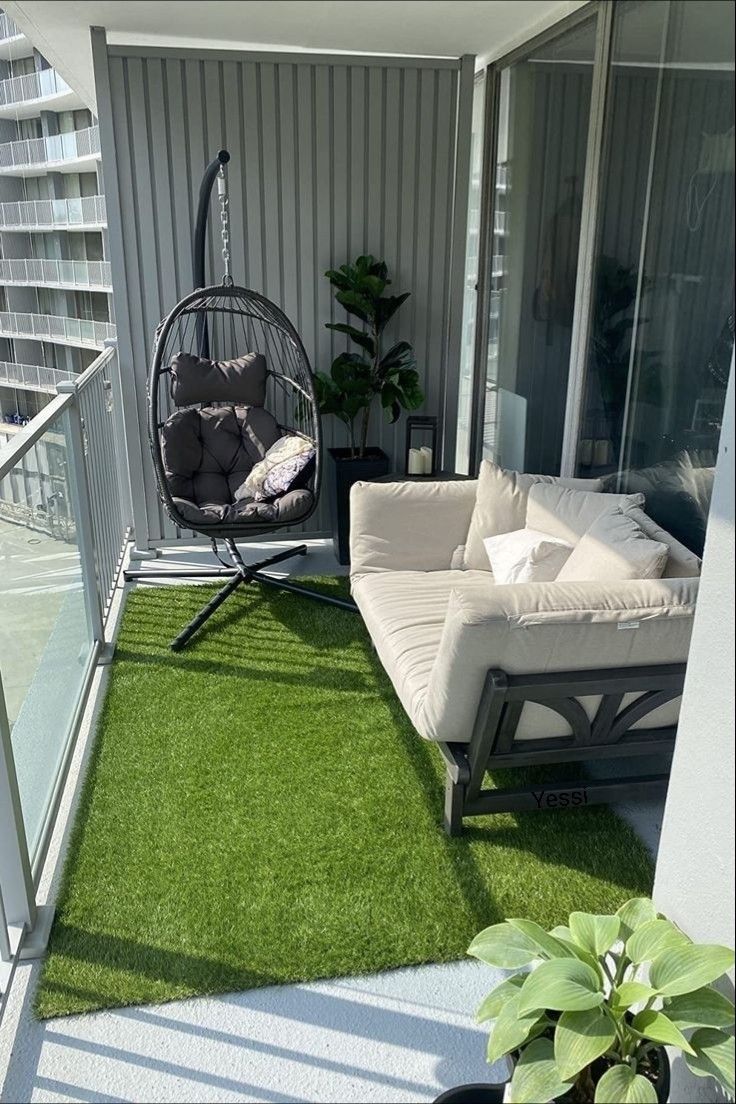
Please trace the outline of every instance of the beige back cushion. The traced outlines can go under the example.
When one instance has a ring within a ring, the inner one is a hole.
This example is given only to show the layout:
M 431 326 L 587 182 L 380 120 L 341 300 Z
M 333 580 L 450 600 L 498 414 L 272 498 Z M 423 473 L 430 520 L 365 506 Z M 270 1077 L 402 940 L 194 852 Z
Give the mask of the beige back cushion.
M 612 513 L 601 515 L 584 534 L 576 545 L 556 576 L 557 582 L 574 581 L 591 581 L 608 582 L 616 580 L 651 579 L 661 578 L 666 565 L 669 552 L 667 544 L 649 539 L 638 524 L 628 515 L 618 510 Z
M 463 566 L 467 569 L 488 570 L 490 566 L 483 542 L 485 538 L 521 529 L 527 525 L 527 502 L 530 489 L 537 484 L 560 486 L 593 492 L 599 488 L 600 480 L 570 479 L 504 470 L 487 459 L 481 464 L 477 486 L 476 500 L 466 541 Z M 529 522 L 529 527 L 552 533 L 541 526 L 534 526 Z
M 644 496 L 640 494 L 624 495 L 585 491 L 558 484 L 554 485 L 534 485 L 529 490 L 526 520 L 526 526 L 546 533 L 575 545 L 580 539 L 601 516 L 619 511 L 626 514 L 630 509 L 644 506 Z
M 638 508 L 629 510 L 629 517 L 637 523 L 648 538 L 667 545 L 669 552 L 667 561 L 662 578 L 684 578 L 699 577 L 701 570 L 701 559 L 654 521 L 642 510 Z

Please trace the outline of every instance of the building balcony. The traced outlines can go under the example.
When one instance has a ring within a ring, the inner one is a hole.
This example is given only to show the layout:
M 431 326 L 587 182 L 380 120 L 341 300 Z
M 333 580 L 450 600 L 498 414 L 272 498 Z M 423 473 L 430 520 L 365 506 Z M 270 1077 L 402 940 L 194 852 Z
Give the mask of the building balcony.
M 93 126 L 88 128 L 45 137 L 12 141 L 0 145 L 0 175 L 29 176 L 44 175 L 47 171 L 70 172 L 93 171 L 100 158 L 99 127 Z
M 9 60 L 17 59 L 32 56 L 33 48 L 32 44 L 10 16 L 3 12 L 0 16 L 0 57 Z
M 112 323 L 49 315 L 35 314 L 24 312 L 0 312 L 0 337 L 46 341 L 59 344 L 85 348 L 102 349 L 106 341 L 114 339 L 116 335 L 116 328 Z
M 30 258 L 28 259 L 0 259 L 0 285 L 27 286 L 79 289 L 108 292 L 112 291 L 110 262 L 104 261 L 79 261 L 75 260 Z
M 0 386 L 9 386 L 34 391 L 55 394 L 59 384 L 73 380 L 75 374 L 59 369 L 38 365 L 19 364 L 14 362 L 0 361 Z
M 53 68 L 48 68 L 39 71 L 10 78 L 0 82 L 0 118 L 22 119 L 36 116 L 42 110 L 62 111 L 79 109 L 85 106 L 84 101 Z
M 97 195 L 64 199 L 52 199 L 19 201 L 0 203 L 0 232 L 43 232 L 56 230 L 89 231 L 104 229 L 106 225 L 106 208 L 104 195 Z

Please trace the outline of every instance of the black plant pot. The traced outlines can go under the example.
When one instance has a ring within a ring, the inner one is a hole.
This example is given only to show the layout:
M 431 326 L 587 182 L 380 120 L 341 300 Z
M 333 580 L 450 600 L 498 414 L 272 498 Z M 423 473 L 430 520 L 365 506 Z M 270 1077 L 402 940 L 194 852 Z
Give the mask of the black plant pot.
M 502 1104 L 505 1090 L 505 1084 L 475 1083 L 461 1086 L 448 1090 L 436 1098 L 434 1104 Z
M 351 487 L 358 481 L 367 481 L 388 474 L 390 467 L 389 457 L 379 448 L 369 448 L 364 457 L 353 457 L 349 448 L 329 448 L 328 452 L 327 477 L 333 540 L 335 553 L 338 562 L 343 565 L 349 564 L 349 541 L 350 525 L 349 500 Z

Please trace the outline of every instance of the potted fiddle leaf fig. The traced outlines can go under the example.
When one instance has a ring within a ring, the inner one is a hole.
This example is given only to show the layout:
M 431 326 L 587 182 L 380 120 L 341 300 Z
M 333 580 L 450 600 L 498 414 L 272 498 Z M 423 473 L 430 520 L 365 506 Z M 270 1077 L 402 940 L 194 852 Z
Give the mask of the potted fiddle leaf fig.
M 628 900 L 613 916 L 572 912 L 568 924 L 547 931 L 531 920 L 511 919 L 483 930 L 472 942 L 468 953 L 488 964 L 515 971 L 488 995 L 475 1014 L 478 1022 L 493 1021 L 486 1055 L 491 1064 L 508 1055 L 515 1067 L 504 1098 L 512 1104 L 564 1101 L 570 1104 L 664 1104 L 669 1095 L 669 1065 L 665 1045 L 678 1050 L 694 1075 L 714 1078 L 732 1098 L 734 1094 L 734 1004 L 713 986 L 734 964 L 734 951 L 722 946 L 695 944 L 673 923 L 660 915 L 649 898 Z
M 424 399 L 415 365 L 415 356 L 410 343 L 401 340 L 384 349 L 384 332 L 389 322 L 409 296 L 408 292 L 397 295 L 384 294 L 390 282 L 386 262 L 364 254 L 354 262 L 326 272 L 338 303 L 358 322 L 326 323 L 327 328 L 347 336 L 358 351 L 341 352 L 333 361 L 329 375 L 318 371 L 315 376 L 315 390 L 321 414 L 336 416 L 348 429 L 349 447 L 328 449 L 331 465 L 329 481 L 336 555 L 340 563 L 348 563 L 349 513 L 350 487 L 359 480 L 376 478 L 389 472 L 390 459 L 382 449 L 368 444 L 372 409 L 378 399 L 390 423 L 397 422 L 402 409 L 413 410 L 420 406 Z

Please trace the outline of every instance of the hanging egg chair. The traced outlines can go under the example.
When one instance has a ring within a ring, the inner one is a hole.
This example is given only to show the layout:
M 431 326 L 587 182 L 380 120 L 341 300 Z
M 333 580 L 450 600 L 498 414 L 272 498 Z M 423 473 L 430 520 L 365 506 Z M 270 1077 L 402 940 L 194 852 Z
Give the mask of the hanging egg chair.
M 148 383 L 149 440 L 161 504 L 177 528 L 210 537 L 216 558 L 224 565 L 217 547 L 220 540 L 233 566 L 184 572 L 128 571 L 126 578 L 230 576 L 228 582 L 170 644 L 179 651 L 239 585 L 256 582 L 285 589 L 354 611 L 352 601 L 327 596 L 265 573 L 270 566 L 307 552 L 306 544 L 295 544 L 255 564 L 245 564 L 236 542 L 304 523 L 318 506 L 321 481 L 320 417 L 308 357 L 297 331 L 281 309 L 258 292 L 234 285 L 230 270 L 228 199 L 225 168 L 230 156 L 223 149 L 207 169 L 201 186 L 194 244 L 194 282 L 204 285 L 204 248 L 210 193 L 217 179 L 225 276 L 219 286 L 200 286 L 179 302 L 157 328 Z

